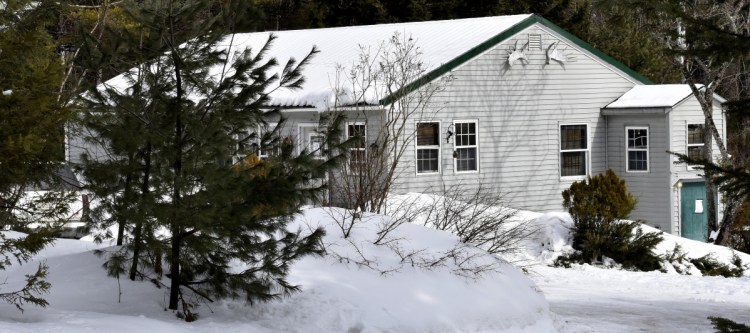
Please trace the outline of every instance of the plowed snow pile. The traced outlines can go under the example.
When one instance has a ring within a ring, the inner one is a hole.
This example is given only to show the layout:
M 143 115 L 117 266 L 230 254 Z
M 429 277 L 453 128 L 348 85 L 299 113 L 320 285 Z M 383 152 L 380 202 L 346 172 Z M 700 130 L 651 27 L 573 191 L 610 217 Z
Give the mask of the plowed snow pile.
M 294 264 L 289 281 L 302 286 L 302 291 L 280 301 L 250 306 L 242 301 L 225 300 L 202 304 L 195 310 L 200 316 L 197 322 L 185 323 L 176 318 L 172 311 L 165 311 L 166 291 L 149 282 L 132 282 L 123 277 L 119 282 L 123 295 L 118 303 L 118 280 L 106 276 L 101 266 L 105 259 L 91 254 L 95 244 L 83 241 L 59 240 L 36 258 L 49 264 L 52 290 L 46 297 L 51 304 L 46 310 L 28 306 L 23 314 L 6 304 L 0 305 L 0 332 L 303 332 L 555 332 L 547 301 L 531 280 L 511 265 L 478 249 L 460 244 L 455 236 L 416 225 L 403 225 L 391 233 L 381 246 L 373 244 L 381 225 L 391 219 L 387 216 L 363 215 L 346 240 L 335 221 L 348 213 L 338 209 L 307 209 L 299 216 L 292 228 L 322 225 L 327 231 L 325 239 L 328 254 L 324 257 L 307 257 Z M 33 262 L 1 273 L 9 278 L 0 291 L 11 290 L 37 265 Z

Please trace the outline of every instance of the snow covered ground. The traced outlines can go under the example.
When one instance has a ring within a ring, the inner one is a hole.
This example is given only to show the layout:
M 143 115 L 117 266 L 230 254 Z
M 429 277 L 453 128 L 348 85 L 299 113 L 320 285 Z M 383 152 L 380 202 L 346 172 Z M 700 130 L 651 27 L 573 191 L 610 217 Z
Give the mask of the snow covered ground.
M 584 265 L 579 265 L 569 269 L 549 267 L 554 258 L 570 248 L 570 244 L 566 241 L 568 229 L 572 222 L 567 214 L 558 213 L 544 214 L 521 212 L 520 216 L 542 227 L 527 247 L 526 256 L 534 262 L 529 275 L 544 293 L 555 315 L 556 327 L 560 333 L 571 332 L 714 332 L 707 316 L 720 316 L 742 323 L 750 324 L 750 279 L 747 270 L 743 278 L 704 277 L 694 268 L 691 275 L 680 275 L 671 269 L 668 273 L 657 272 L 635 272 Z M 729 263 L 734 254 L 738 255 L 746 265 L 750 263 L 750 255 L 734 252 L 726 248 L 662 233 L 664 240 L 655 250 L 661 254 L 674 250 L 675 244 L 679 244 L 688 257 L 697 258 L 711 253 L 721 263 Z M 658 232 L 658 230 L 647 226 L 642 226 L 644 232 Z
M 574 269 L 563 269 L 540 266 L 534 268 L 533 278 L 550 303 L 552 312 L 556 314 L 556 326 L 560 333 L 571 332 L 595 332 L 599 333 L 632 332 L 714 332 L 707 316 L 722 316 L 741 323 L 750 324 L 750 277 L 733 278 L 674 275 L 657 272 L 633 272 L 585 266 Z
M 122 296 L 118 303 L 118 280 L 106 277 L 102 266 L 104 259 L 92 254 L 93 242 L 60 240 L 37 257 L 50 265 L 51 293 L 45 297 L 51 304 L 46 310 L 28 306 L 23 314 L 9 305 L 0 303 L 0 332 L 222 332 L 343 332 L 352 333 L 387 332 L 551 332 L 554 328 L 548 304 L 531 280 L 511 265 L 478 249 L 461 245 L 454 235 L 411 224 L 403 225 L 391 235 L 390 247 L 372 245 L 378 225 L 389 218 L 366 213 L 346 241 L 331 217 L 345 214 L 339 209 L 326 210 L 318 208 L 306 210 L 295 222 L 301 227 L 323 225 L 328 232 L 324 240 L 329 255 L 323 258 L 307 257 L 295 264 L 288 279 L 292 283 L 302 285 L 303 291 L 280 301 L 250 306 L 241 301 L 226 300 L 202 305 L 196 310 L 200 315 L 199 320 L 192 323 L 181 322 L 171 311 L 165 311 L 166 293 L 148 282 L 133 282 L 121 277 Z M 32 263 L 0 273 L 9 276 L 8 283 L 1 290 L 12 290 L 36 265 Z M 491 267 L 477 279 L 460 276 L 463 268 Z M 423 263 L 435 262 L 449 254 L 453 255 L 431 269 L 415 268 Z M 413 254 L 406 262 L 391 249 L 396 247 L 401 254 Z M 356 263 L 371 262 L 367 267 Z
M 324 209 L 308 209 L 297 221 L 298 225 L 321 224 L 329 231 L 325 240 L 329 254 L 326 258 L 306 258 L 294 265 L 289 281 L 303 285 L 303 292 L 277 302 L 249 306 L 241 301 L 226 300 L 199 306 L 199 321 L 191 323 L 182 322 L 164 308 L 166 293 L 149 283 L 120 279 L 121 299 L 118 303 L 118 280 L 106 277 L 101 265 L 104 259 L 93 255 L 90 250 L 101 246 L 86 241 L 60 240 L 36 257 L 49 265 L 53 290 L 47 297 L 51 304 L 46 310 L 29 306 L 22 314 L 9 305 L 0 304 L 0 332 L 262 332 L 344 332 L 351 333 L 386 332 L 713 332 L 706 316 L 722 316 L 743 323 L 750 323 L 750 277 L 735 278 L 688 276 L 675 273 L 634 272 L 583 265 L 571 269 L 553 268 L 545 265 L 570 247 L 566 241 L 569 218 L 566 214 L 542 214 L 522 212 L 519 217 L 540 226 L 539 233 L 527 245 L 527 251 L 520 255 L 530 266 L 530 273 L 526 274 L 473 248 L 459 247 L 454 236 L 417 225 L 403 225 L 393 234 L 397 247 L 372 246 L 378 224 L 387 221 L 388 217 L 365 214 L 348 241 L 341 238 L 341 232 Z M 490 264 L 493 270 L 476 279 L 458 276 L 461 267 L 447 260 L 436 270 L 417 269 L 394 253 L 393 249 L 419 251 L 417 263 L 433 260 L 456 248 L 478 265 Z M 678 242 L 688 254 L 695 257 L 714 252 L 719 260 L 727 262 L 733 253 L 723 248 L 666 235 L 659 252 L 672 250 Z M 0 278 L 8 280 L 0 290 L 11 290 L 36 264 L 32 263 L 0 273 Z M 357 265 L 369 260 L 378 262 L 368 267 Z M 750 264 L 750 256 L 741 254 L 743 261 Z M 342 210 L 333 210 L 334 214 L 344 214 Z

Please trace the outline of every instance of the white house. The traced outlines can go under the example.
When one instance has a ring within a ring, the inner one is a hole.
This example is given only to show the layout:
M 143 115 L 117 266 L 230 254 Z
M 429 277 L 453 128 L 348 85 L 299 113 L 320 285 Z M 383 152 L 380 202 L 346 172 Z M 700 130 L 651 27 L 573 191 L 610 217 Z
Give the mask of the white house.
M 273 32 L 277 36 L 269 55 L 280 59 L 301 58 L 315 45 L 320 51 L 304 72 L 307 82 L 301 90 L 272 92 L 269 107 L 280 108 L 289 119 L 287 131 L 299 146 L 315 147 L 318 143 L 315 129 L 320 113 L 335 108 L 359 110 L 359 114 L 352 114 L 347 131 L 376 131 L 380 123 L 361 121 L 360 115 L 382 112 L 399 103 L 403 92 L 408 97 L 425 91 L 433 83 L 449 78 L 430 98 L 428 117 L 417 117 L 406 125 L 417 137 L 402 157 L 402 169 L 394 192 L 427 192 L 440 185 L 462 184 L 466 186 L 490 185 L 508 194 L 509 206 L 543 212 L 562 210 L 561 192 L 573 182 L 611 168 L 627 181 L 628 189 L 640 200 L 631 218 L 642 219 L 666 232 L 700 239 L 705 231 L 705 194 L 701 177 L 687 165 L 674 165 L 675 158 L 666 151 L 695 154 L 703 144 L 703 112 L 686 85 L 654 85 L 642 76 L 536 14 L 454 20 Z M 365 54 L 376 60 L 382 44 L 395 34 L 404 40 L 412 40 L 420 49 L 424 72 L 400 87 L 399 95 L 390 94 L 382 87 L 365 87 L 340 83 Z M 261 47 L 271 32 L 234 35 L 232 48 Z M 75 164 L 81 152 L 97 153 L 74 138 L 69 139 L 68 159 Z M 724 137 L 725 129 L 722 101 L 718 96 L 715 100 L 714 118 Z

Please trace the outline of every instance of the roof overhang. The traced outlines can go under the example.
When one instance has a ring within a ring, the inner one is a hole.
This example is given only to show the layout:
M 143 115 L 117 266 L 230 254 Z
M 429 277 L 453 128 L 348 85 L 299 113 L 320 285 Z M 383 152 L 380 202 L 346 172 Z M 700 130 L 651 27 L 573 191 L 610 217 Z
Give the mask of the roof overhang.
M 672 107 L 646 107 L 642 108 L 601 108 L 601 115 L 607 116 L 630 115 L 663 115 L 669 113 L 672 109 Z
M 367 104 L 365 105 L 346 105 L 338 106 L 334 108 L 330 108 L 323 110 L 317 108 L 313 106 L 292 106 L 274 105 L 270 105 L 263 108 L 266 110 L 278 110 L 283 113 L 302 112 L 314 112 L 318 113 L 322 112 L 335 111 L 349 112 L 360 111 L 373 111 L 382 110 L 386 107 L 383 105 L 373 105 Z

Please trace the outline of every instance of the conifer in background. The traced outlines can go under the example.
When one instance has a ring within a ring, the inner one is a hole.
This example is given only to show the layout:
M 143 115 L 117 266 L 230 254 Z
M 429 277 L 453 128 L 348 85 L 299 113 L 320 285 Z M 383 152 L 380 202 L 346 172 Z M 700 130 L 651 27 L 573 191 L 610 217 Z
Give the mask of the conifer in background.
M 72 194 L 70 184 L 66 184 L 58 175 L 62 167 L 64 153 L 62 129 L 69 114 L 67 109 L 58 104 L 57 92 L 61 81 L 62 68 L 51 36 L 47 33 L 46 26 L 55 20 L 59 12 L 59 4 L 52 1 L 4 1 L 0 13 L 0 108 L 0 228 L 21 231 L 27 235 L 8 235 L 0 231 L 0 271 L 14 264 L 22 264 L 31 260 L 33 255 L 52 242 L 57 230 L 68 217 L 68 202 Z M 50 286 L 44 279 L 47 273 L 47 267 L 41 263 L 36 272 L 28 276 L 24 286 L 16 286 L 0 285 L 0 300 L 15 304 L 21 311 L 24 304 L 47 305 L 41 294 L 47 292 Z
M 298 289 L 285 280 L 290 263 L 306 255 L 321 254 L 322 229 L 287 230 L 290 220 L 303 204 L 315 201 L 324 188 L 322 177 L 342 159 L 326 149 L 325 159 L 315 158 L 316 152 L 303 151 L 296 153 L 291 145 L 278 137 L 283 120 L 278 112 L 264 110 L 270 92 L 276 89 L 296 89 L 305 82 L 300 72 L 316 51 L 312 49 L 305 59 L 291 59 L 283 66 L 265 57 L 273 38 L 264 45 L 253 45 L 251 49 L 228 48 L 233 42 L 233 28 L 246 25 L 241 19 L 249 17 L 246 1 L 226 1 L 219 7 L 211 0 L 133 2 L 127 10 L 139 30 L 137 40 L 122 40 L 117 49 L 102 47 L 97 52 L 115 57 L 125 54 L 147 61 L 89 93 L 80 104 L 86 112 L 82 125 L 90 129 L 108 155 L 105 159 L 89 159 L 84 168 L 91 189 L 102 200 L 100 219 L 109 216 L 125 223 L 133 235 L 129 248 L 132 278 L 146 271 L 136 265 L 142 258 L 136 252 L 144 253 L 155 268 L 164 258 L 170 293 L 168 309 L 181 309 L 186 320 L 194 319 L 186 292 L 211 300 L 216 297 L 243 298 L 250 302 L 271 300 Z M 252 150 L 246 160 L 232 165 L 230 157 L 237 154 L 238 141 L 254 140 L 271 153 L 267 160 L 259 160 Z M 326 147 L 333 147 L 340 136 L 340 118 L 326 119 L 321 128 L 326 135 Z M 268 128 L 268 133 L 259 132 L 257 128 Z M 128 262 L 117 259 L 112 264 Z M 124 272 L 120 268 L 109 272 Z

